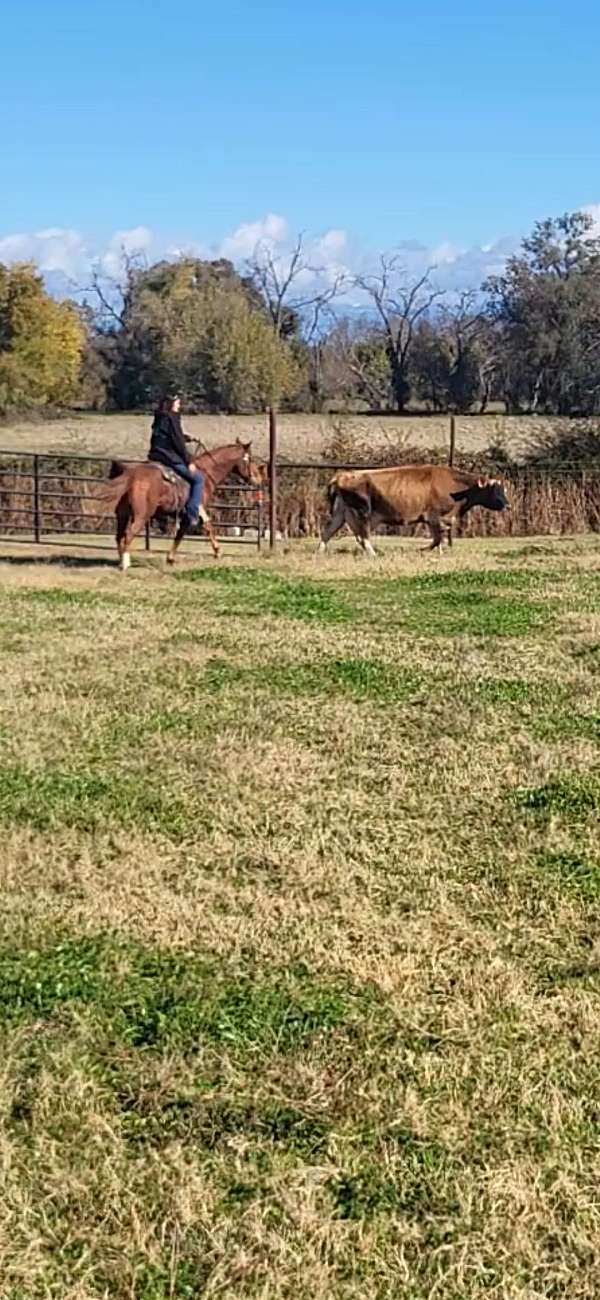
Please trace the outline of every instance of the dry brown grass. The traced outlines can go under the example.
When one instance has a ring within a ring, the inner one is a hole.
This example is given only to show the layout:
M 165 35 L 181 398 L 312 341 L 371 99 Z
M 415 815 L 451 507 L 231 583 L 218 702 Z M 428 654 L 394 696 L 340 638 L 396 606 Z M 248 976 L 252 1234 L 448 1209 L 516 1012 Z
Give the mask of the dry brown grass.
M 279 414 L 278 420 L 280 451 L 285 459 L 306 460 L 319 458 L 332 441 L 339 438 L 377 450 L 399 446 L 449 449 L 449 416 L 318 414 Z M 150 415 L 121 413 L 111 415 L 74 412 L 56 419 L 36 420 L 3 420 L 0 426 L 0 448 L 134 458 L 145 455 L 149 437 Z M 500 446 L 517 458 L 535 446 L 543 445 L 560 436 L 567 438 L 578 428 L 589 428 L 590 422 L 556 417 L 508 416 L 498 414 L 486 416 L 457 416 L 456 421 L 457 448 L 469 454 L 481 453 L 491 446 Z M 266 415 L 248 416 L 204 415 L 186 417 L 185 423 L 189 431 L 213 446 L 239 436 L 245 440 L 252 437 L 257 455 L 266 457 L 268 453 L 268 428 Z
M 178 581 L 151 559 L 123 579 L 109 567 L 64 569 L 13 544 L 2 564 L 0 842 L 0 1021 L 2 1028 L 0 1183 L 0 1293 L 9 1300 L 246 1297 L 482 1300 L 595 1299 L 600 1285 L 598 1174 L 598 1015 L 600 550 L 590 538 L 465 542 L 439 564 L 410 544 L 383 544 L 383 560 L 370 567 L 344 548 L 318 567 L 301 546 L 271 562 L 237 554 L 220 569 L 186 555 Z

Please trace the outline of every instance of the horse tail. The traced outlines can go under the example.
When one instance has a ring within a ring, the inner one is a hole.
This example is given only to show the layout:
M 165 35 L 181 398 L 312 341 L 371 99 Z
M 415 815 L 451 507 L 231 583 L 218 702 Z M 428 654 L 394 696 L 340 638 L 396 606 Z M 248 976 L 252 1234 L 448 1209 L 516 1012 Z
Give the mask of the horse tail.
M 107 483 L 104 483 L 94 490 L 94 500 L 114 511 L 129 488 L 130 482 L 128 471 L 126 471 L 120 474 Z

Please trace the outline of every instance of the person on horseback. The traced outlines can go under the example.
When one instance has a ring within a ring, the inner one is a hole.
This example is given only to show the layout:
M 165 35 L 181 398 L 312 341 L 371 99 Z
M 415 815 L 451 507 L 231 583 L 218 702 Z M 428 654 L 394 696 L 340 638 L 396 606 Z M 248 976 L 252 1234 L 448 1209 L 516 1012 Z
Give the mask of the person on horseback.
M 190 494 L 186 509 L 186 523 L 190 526 L 197 525 L 200 516 L 205 523 L 208 517 L 202 506 L 202 499 L 204 487 L 204 476 L 194 463 L 186 444 L 193 441 L 184 434 L 181 422 L 181 400 L 178 395 L 164 397 L 159 403 L 154 414 L 148 459 L 166 466 L 190 484 Z

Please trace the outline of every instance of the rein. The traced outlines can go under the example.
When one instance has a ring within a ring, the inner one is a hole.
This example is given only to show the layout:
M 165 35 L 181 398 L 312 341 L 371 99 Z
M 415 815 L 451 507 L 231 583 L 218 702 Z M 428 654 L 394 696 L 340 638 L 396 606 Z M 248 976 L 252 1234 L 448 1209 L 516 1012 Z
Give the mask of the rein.
M 224 467 L 217 455 L 207 448 L 202 452 L 202 457 L 194 458 L 194 463 L 205 475 L 205 477 L 210 479 L 214 487 L 224 480 L 231 471 L 235 462 L 239 458 L 237 454 L 235 459 L 230 466 Z M 204 456 L 209 456 L 219 474 L 223 473 L 223 478 L 217 478 L 217 474 L 198 464 L 198 460 Z M 227 450 L 224 447 L 222 451 Z

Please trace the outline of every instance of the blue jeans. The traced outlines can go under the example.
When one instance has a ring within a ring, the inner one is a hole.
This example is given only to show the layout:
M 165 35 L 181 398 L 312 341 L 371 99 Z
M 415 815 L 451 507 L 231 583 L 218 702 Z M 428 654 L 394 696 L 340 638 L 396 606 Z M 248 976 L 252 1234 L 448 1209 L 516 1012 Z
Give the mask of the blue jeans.
M 204 476 L 201 471 L 191 466 L 187 466 L 182 462 L 172 464 L 173 471 L 190 484 L 190 494 L 187 505 L 186 510 L 187 515 L 197 519 L 203 493 L 204 485 Z

